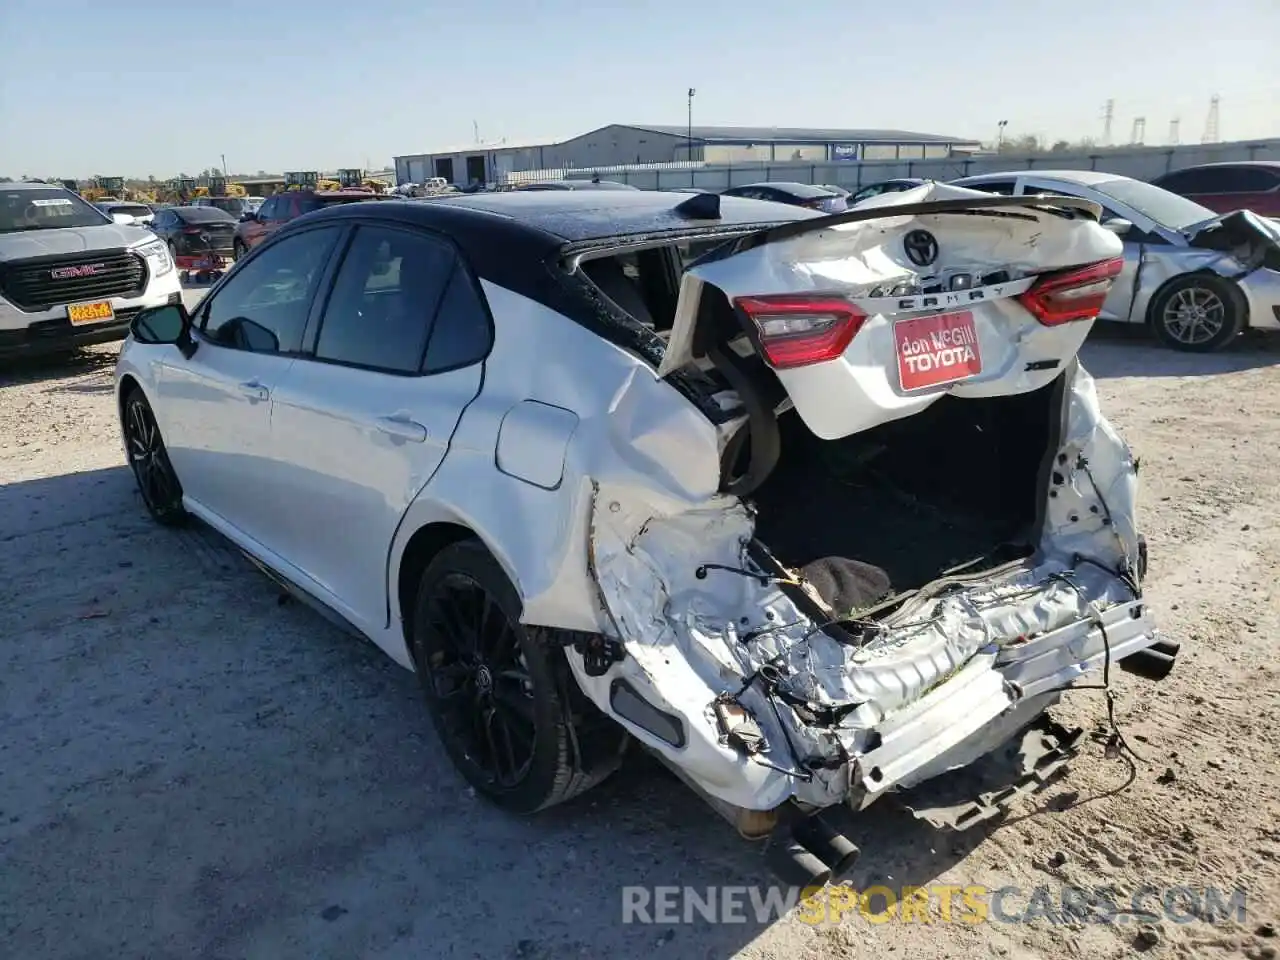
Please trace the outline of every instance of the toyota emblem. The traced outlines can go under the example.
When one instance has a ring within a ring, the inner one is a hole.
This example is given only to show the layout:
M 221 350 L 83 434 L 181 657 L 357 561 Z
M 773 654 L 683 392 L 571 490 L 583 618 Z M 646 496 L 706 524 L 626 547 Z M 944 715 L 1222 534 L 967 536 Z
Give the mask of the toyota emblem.
M 932 234 L 924 230 L 913 230 L 906 234 L 903 241 L 904 248 L 908 258 L 913 264 L 923 267 L 933 264 L 937 259 L 939 252 L 937 241 Z

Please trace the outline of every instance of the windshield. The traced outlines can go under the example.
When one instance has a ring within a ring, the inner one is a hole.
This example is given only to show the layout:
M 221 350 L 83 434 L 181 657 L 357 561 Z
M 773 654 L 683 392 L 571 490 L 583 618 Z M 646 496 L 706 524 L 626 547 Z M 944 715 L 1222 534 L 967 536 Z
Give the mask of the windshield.
M 1181 230 L 1217 216 L 1214 212 L 1192 201 L 1146 182 L 1129 179 L 1114 179 L 1095 185 L 1094 189 L 1100 194 L 1127 205 L 1140 214 L 1169 229 Z
M 62 188 L 16 188 L 4 189 L 0 186 L 0 233 L 59 228 L 96 226 L 111 223 L 110 218 L 77 196 Z

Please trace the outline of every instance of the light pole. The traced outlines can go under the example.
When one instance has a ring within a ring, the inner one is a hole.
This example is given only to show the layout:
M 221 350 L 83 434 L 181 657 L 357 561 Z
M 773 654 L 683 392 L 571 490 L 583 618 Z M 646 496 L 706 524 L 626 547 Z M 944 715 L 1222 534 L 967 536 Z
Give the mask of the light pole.
M 687 159 L 691 162 L 693 161 L 692 126 L 692 100 L 696 93 L 696 88 L 688 88 L 687 99 L 687 106 L 688 110 L 687 117 Z
M 1008 120 L 1000 120 L 998 123 L 998 136 L 996 146 L 996 151 L 999 152 L 1002 148 L 1004 140 L 1005 127 L 1007 126 Z
M 225 154 L 221 154 L 222 173 L 224 180 L 228 177 L 228 173 L 227 166 L 225 158 Z

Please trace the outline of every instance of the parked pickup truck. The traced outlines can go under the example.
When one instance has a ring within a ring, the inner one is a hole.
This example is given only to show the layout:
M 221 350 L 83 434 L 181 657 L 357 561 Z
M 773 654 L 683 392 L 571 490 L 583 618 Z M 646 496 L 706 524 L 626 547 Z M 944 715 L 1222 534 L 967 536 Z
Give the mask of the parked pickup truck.
M 43 183 L 8 183 L 0 185 L 0 358 L 67 352 L 78 346 L 125 338 L 132 318 L 143 308 L 181 302 L 181 284 L 168 250 L 145 225 L 119 223 L 72 192 L 60 186 Z

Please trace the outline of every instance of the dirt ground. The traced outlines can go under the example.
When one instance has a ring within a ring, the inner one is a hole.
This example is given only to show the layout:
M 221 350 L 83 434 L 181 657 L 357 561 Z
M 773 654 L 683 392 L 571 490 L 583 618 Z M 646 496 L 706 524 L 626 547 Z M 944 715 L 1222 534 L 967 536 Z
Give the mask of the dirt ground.
M 849 883 L 1018 887 L 1005 916 L 1025 909 L 1035 888 L 1112 886 L 1123 901 L 1142 888 L 1183 887 L 1246 891 L 1246 919 L 1213 925 L 1181 914 L 1149 923 L 1125 914 L 1110 924 L 1062 922 L 1049 909 L 1032 922 L 873 922 L 854 913 L 838 924 L 810 925 L 798 911 L 771 923 L 622 924 L 622 886 L 767 885 L 761 857 L 670 776 L 642 758 L 581 800 L 527 821 L 500 814 L 470 793 L 435 741 L 412 676 L 296 604 L 281 604 L 275 589 L 208 530 L 165 531 L 148 522 L 119 449 L 110 383 L 114 347 L 95 348 L 72 366 L 0 371 L 0 943 L 0 955 L 33 960 L 140 958 L 692 957 L 717 958 L 1133 956 L 1276 957 L 1280 919 L 1280 606 L 1274 574 L 1280 567 L 1280 342 L 1252 339 L 1217 357 L 1188 357 L 1152 347 L 1137 332 L 1106 332 L 1084 352 L 1110 415 L 1142 458 L 1145 524 L 1152 557 L 1147 594 L 1165 631 L 1184 644 L 1174 675 L 1159 685 L 1116 671 L 1117 721 L 1142 760 L 1131 770 L 1091 738 L 1066 778 L 1016 807 L 999 826 L 941 835 L 886 802 L 865 813 L 855 835 L 864 853 Z M 1106 721 L 1100 692 L 1076 691 L 1055 712 L 1059 719 L 1097 731 Z

